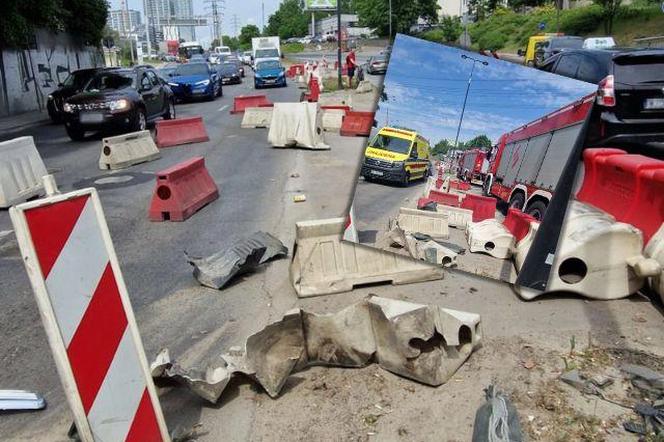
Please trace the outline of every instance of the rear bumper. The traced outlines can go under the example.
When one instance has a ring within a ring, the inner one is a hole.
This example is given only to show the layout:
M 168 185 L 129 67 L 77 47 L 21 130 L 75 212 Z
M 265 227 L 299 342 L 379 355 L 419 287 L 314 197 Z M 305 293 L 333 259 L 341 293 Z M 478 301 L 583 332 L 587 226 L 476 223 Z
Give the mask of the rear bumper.
M 652 142 L 664 142 L 664 119 L 635 119 L 633 120 L 621 119 L 611 112 L 602 112 L 600 116 L 598 126 L 591 132 L 592 136 L 591 140 L 592 144 L 620 143 L 637 144 Z
M 189 85 L 170 86 L 175 98 L 182 100 L 199 98 L 200 97 L 205 97 L 209 96 L 213 93 L 214 87 L 212 83 L 211 83 L 206 86 L 202 87 L 193 87 Z

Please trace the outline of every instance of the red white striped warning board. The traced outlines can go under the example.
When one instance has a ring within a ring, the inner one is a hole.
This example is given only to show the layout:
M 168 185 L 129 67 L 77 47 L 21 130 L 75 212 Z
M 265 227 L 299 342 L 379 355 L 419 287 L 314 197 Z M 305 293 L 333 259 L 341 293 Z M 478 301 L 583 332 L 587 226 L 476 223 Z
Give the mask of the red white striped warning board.
M 149 370 L 129 299 L 96 190 L 86 189 L 63 195 L 53 196 L 16 206 L 10 212 L 26 268 L 37 300 L 48 337 L 80 437 L 85 441 L 167 441 L 169 437 Z

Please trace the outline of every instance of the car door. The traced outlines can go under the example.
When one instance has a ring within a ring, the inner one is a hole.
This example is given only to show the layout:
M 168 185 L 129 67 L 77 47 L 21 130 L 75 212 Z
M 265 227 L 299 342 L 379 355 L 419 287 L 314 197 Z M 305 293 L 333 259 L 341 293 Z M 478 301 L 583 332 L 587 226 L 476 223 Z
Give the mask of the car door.
M 160 80 L 158 76 L 155 72 L 151 70 L 147 70 L 146 73 L 149 79 L 152 86 L 152 94 L 153 92 L 152 101 L 153 99 L 152 108 L 153 116 L 160 115 L 166 107 L 166 92 L 164 89 L 163 84 Z
M 580 57 L 575 54 L 561 54 L 560 58 L 557 64 L 554 69 L 554 73 L 563 76 L 570 78 L 578 78 L 576 77 L 580 62 Z
M 139 92 L 145 105 L 147 118 L 151 118 L 155 115 L 156 111 L 155 102 L 156 89 L 146 71 L 141 71 L 139 74 Z

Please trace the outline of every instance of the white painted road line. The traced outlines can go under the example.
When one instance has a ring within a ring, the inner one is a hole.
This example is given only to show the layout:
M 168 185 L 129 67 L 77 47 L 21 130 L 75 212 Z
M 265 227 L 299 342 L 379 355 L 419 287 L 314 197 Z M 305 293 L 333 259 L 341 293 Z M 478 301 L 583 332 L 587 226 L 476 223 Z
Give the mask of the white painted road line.
M 222 112 L 223 111 L 227 108 L 228 108 L 228 105 L 225 105 L 221 107 L 218 110 L 218 112 Z

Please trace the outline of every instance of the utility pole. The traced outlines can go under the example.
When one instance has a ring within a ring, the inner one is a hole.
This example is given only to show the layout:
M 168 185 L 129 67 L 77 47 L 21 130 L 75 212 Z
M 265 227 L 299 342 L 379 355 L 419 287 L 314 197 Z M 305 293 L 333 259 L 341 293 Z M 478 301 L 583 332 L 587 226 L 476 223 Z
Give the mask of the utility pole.
M 234 31 L 234 36 L 236 37 L 239 35 L 238 32 L 239 18 L 238 20 L 237 14 L 233 14 L 232 23 L 232 24 Z
M 461 58 L 465 60 L 472 60 L 473 63 L 469 77 L 466 90 L 462 109 L 454 143 L 455 149 L 459 148 L 458 147 L 458 142 L 466 105 L 473 74 L 476 63 L 479 63 L 487 67 L 489 62 L 481 60 L 462 54 Z
M 389 0 L 389 33 L 388 42 L 391 41 L 392 37 L 392 0 Z
M 342 60 L 341 31 L 341 1 L 337 0 L 337 6 L 336 10 L 337 18 L 337 51 L 338 73 L 338 89 L 343 89 L 342 74 Z
M 150 30 L 149 32 L 150 26 L 149 15 L 147 5 L 147 0 L 143 0 L 143 4 L 145 20 L 145 32 L 147 44 L 147 50 L 149 55 L 153 54 L 152 53 L 151 49 L 151 45 Z
M 262 22 L 262 26 L 261 33 L 264 34 L 265 32 L 265 12 L 264 1 L 261 1 L 261 10 Z

